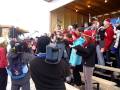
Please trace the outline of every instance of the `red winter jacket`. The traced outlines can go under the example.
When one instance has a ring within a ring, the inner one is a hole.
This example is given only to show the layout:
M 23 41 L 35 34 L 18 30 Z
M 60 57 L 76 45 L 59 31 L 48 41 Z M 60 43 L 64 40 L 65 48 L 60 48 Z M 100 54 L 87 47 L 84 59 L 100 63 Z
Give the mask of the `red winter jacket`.
M 0 68 L 6 68 L 8 64 L 6 55 L 6 51 L 5 48 L 0 47 Z
M 105 51 L 110 49 L 110 47 L 113 42 L 114 38 L 113 39 L 114 33 L 114 31 L 112 25 L 110 26 L 106 29 L 105 34 L 104 43 L 105 41 L 104 47 Z

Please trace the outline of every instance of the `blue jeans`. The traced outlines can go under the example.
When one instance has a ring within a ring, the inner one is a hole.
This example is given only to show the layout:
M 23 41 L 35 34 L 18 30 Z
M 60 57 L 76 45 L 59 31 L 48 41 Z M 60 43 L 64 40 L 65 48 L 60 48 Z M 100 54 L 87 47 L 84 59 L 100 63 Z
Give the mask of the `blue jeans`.
M 97 45 L 96 48 L 97 57 L 98 61 L 98 64 L 101 65 L 105 66 L 105 61 L 104 60 L 103 53 L 101 53 L 100 49 L 100 45 Z

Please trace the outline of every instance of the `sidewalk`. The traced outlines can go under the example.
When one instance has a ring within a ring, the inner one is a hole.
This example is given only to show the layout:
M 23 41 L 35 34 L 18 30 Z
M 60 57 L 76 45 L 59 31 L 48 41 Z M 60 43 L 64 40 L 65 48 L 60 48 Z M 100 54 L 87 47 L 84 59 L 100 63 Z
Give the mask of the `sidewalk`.
M 80 90 L 73 87 L 70 85 L 66 84 L 66 88 L 68 89 L 65 90 Z M 11 82 L 10 77 L 8 77 L 8 81 L 7 90 L 10 90 L 11 88 Z M 30 83 L 31 90 L 36 90 L 33 82 L 31 78 Z
M 81 89 L 77 89 L 67 84 L 66 84 L 66 90 L 84 90 L 81 88 Z M 10 80 L 10 77 L 8 77 L 8 85 L 7 85 L 7 90 L 11 90 L 11 80 Z M 30 80 L 30 87 L 31 87 L 31 90 L 36 90 L 33 82 L 32 79 Z M 100 90 L 106 90 L 106 86 L 100 85 Z M 111 88 L 111 90 L 120 90 L 120 88 L 116 87 Z M 96 90 L 95 88 L 94 90 Z M 95 86 L 96 87 L 96 86 Z M 113 88 L 114 88 L 114 89 Z

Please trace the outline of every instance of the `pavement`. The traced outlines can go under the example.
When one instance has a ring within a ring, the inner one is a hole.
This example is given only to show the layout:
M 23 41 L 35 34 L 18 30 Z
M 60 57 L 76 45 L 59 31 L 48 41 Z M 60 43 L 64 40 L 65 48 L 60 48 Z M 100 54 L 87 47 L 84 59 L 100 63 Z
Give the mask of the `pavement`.
M 65 82 L 66 88 L 66 90 L 81 90 L 79 89 L 74 87 L 66 83 Z M 11 90 L 11 80 L 9 76 L 8 75 L 8 79 L 7 90 Z M 30 80 L 30 86 L 31 90 L 36 90 L 33 82 L 31 78 Z
M 8 75 L 8 79 L 7 90 L 11 90 L 11 80 L 9 76 Z M 31 90 L 36 90 L 33 82 L 31 78 L 30 80 L 30 86 Z
M 84 87 L 85 86 L 80 87 L 76 87 L 76 88 L 70 85 L 66 84 L 66 90 L 85 90 L 83 89 Z M 111 88 L 107 89 L 107 86 L 103 85 L 100 85 L 100 90 L 120 90 L 120 88 L 115 86 L 114 86 L 110 89 Z M 8 81 L 7 90 L 11 90 L 11 81 L 10 77 L 8 77 Z M 30 84 L 31 90 L 36 90 L 33 82 L 31 78 L 30 80 Z M 94 88 L 94 90 L 98 90 L 95 88 Z M 93 86 L 95 87 L 97 86 Z

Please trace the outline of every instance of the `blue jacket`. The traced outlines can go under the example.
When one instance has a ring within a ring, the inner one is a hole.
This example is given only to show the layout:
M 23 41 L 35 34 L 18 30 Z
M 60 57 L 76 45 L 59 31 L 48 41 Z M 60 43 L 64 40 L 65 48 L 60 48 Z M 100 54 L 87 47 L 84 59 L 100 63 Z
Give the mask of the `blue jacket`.
M 70 61 L 69 62 L 71 65 L 72 66 L 80 65 L 82 60 L 82 57 L 76 54 L 75 50 L 73 49 L 72 49 L 70 57 Z M 84 44 L 85 40 L 85 39 L 81 37 L 79 38 L 75 41 L 73 43 L 73 47 L 80 45 L 81 46 Z

